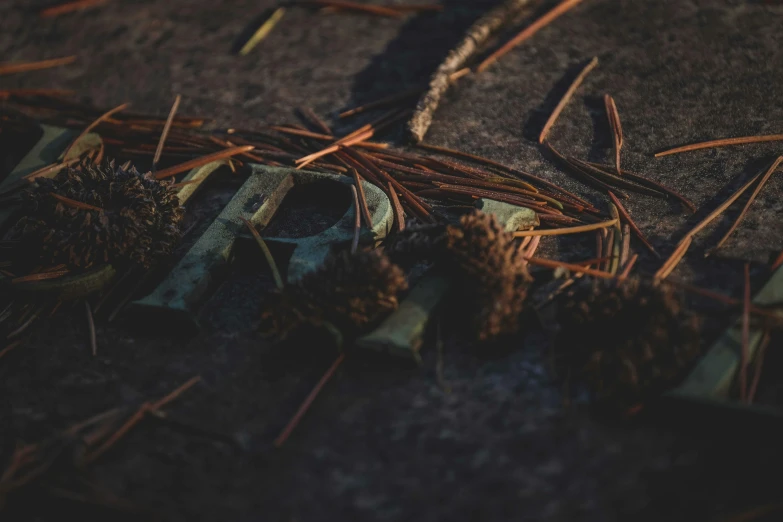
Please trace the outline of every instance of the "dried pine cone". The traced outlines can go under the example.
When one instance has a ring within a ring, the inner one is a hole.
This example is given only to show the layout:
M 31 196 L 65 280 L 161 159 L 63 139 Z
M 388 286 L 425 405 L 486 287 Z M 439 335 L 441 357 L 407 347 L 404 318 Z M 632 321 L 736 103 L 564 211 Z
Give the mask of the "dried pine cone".
M 360 251 L 354 254 L 345 251 L 329 257 L 320 269 L 306 275 L 298 282 L 270 295 L 262 313 L 262 331 L 282 340 L 303 325 L 317 326 L 328 321 L 346 335 L 353 335 L 368 326 L 373 325 L 398 307 L 397 295 L 407 289 L 407 282 L 401 269 L 390 262 L 387 256 L 377 251 Z
M 513 234 L 506 232 L 493 215 L 477 211 L 462 217 L 459 225 L 447 226 L 440 264 L 453 274 L 458 295 L 453 300 L 458 318 L 472 324 L 477 339 L 482 341 L 495 339 L 503 335 L 516 332 L 526 296 L 530 277 L 514 242 Z
M 116 168 L 114 162 L 106 160 L 99 166 L 86 159 L 76 168 L 65 168 L 53 179 L 39 179 L 36 187 L 26 192 L 23 197 L 25 215 L 16 225 L 12 235 L 21 241 L 19 251 L 22 257 L 19 262 L 37 264 L 65 264 L 72 268 L 85 269 L 97 264 L 110 263 L 119 267 L 134 264 L 148 268 L 163 257 L 170 255 L 180 238 L 179 225 L 183 215 L 175 190 L 171 189 L 169 183 L 156 180 L 149 174 L 143 175 L 133 168 Z M 101 209 L 78 208 L 72 203 L 56 199 L 53 195 L 58 195 L 79 203 Z
M 661 393 L 681 379 L 700 352 L 697 320 L 685 311 L 681 300 L 674 290 L 666 286 L 656 286 L 636 280 L 627 280 L 623 282 L 584 282 L 565 298 L 558 310 L 558 319 L 561 329 L 555 343 L 556 365 L 562 373 L 576 378 L 586 384 L 597 403 L 613 408 L 626 409 Z

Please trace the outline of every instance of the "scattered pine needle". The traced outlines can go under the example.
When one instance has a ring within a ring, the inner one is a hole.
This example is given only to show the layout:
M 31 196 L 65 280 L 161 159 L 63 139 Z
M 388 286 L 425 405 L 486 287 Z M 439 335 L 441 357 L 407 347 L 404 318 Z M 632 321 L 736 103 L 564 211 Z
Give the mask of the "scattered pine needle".
M 425 90 L 421 87 L 417 87 L 365 104 L 342 112 L 337 116 L 341 119 L 368 111 L 373 109 L 380 108 L 395 104 L 420 95 Z
M 744 268 L 744 287 L 743 302 L 742 325 L 742 339 L 740 356 L 739 387 L 740 397 L 741 401 L 747 403 L 747 371 L 749 350 L 750 320 L 751 296 L 749 263 L 745 263 Z
M 263 22 L 255 32 L 242 47 L 239 52 L 240 56 L 245 56 L 259 43 L 270 34 L 270 33 L 285 14 L 285 7 L 279 7 L 274 10 L 268 19 Z
M 493 63 L 517 46 L 531 37 L 540 30 L 571 9 L 579 4 L 583 0 L 563 0 L 560 4 L 533 23 L 481 62 L 476 69 L 478 72 L 482 72 Z
M 57 173 L 62 169 L 70 166 L 75 164 L 81 160 L 78 158 L 72 158 L 72 159 L 59 163 L 52 164 L 37 170 L 31 173 L 24 176 L 24 179 L 28 181 L 32 181 L 40 177 L 45 177 L 51 174 Z
M 339 147 L 348 147 L 370 138 L 374 133 L 374 129 L 370 128 L 347 139 L 339 140 L 332 145 L 319 151 L 296 160 L 297 167 L 295 168 L 300 169 L 322 157 L 333 153 L 341 149 Z
M 1 350 L 0 351 L 0 359 L 16 348 L 22 344 L 23 340 L 18 340 L 11 343 L 6 346 Z
M 617 197 L 609 190 L 608 194 L 620 214 L 640 240 L 651 253 L 660 259 L 660 256 L 635 223 L 628 212 L 623 206 Z
M 591 231 L 614 226 L 618 222 L 616 218 L 611 220 L 573 227 L 569 227 L 543 230 L 531 230 L 514 232 L 514 237 L 523 237 L 539 235 L 542 236 L 548 236 L 574 234 Z
M 178 174 L 185 171 L 200 167 L 209 163 L 223 159 L 227 159 L 236 155 L 251 151 L 256 147 L 249 145 L 230 148 L 182 163 L 160 171 L 155 175 L 155 179 L 164 179 Z
M 597 57 L 594 57 L 580 72 L 573 81 L 564 95 L 559 102 L 544 126 L 539 138 L 539 143 L 543 144 L 549 132 L 564 109 L 570 101 L 578 88 L 583 82 L 588 74 L 598 65 L 599 61 Z
M 68 159 L 69 153 L 78 142 L 92 130 L 103 121 L 107 120 L 113 115 L 127 108 L 131 104 L 125 103 L 108 111 L 100 116 L 85 128 L 71 143 L 62 155 L 63 158 Z
M 33 274 L 17 277 L 11 280 L 11 283 L 15 284 L 29 282 L 53 279 L 59 278 L 65 276 L 70 272 L 67 270 L 58 270 L 60 271 L 49 272 L 45 272 Z
M 605 271 L 592 269 L 576 264 L 568 263 L 547 259 L 531 257 L 525 258 L 530 264 L 552 269 L 563 268 L 575 272 L 594 276 L 606 279 L 615 279 L 616 276 Z
M 752 204 L 764 186 L 783 160 L 783 156 L 779 156 L 768 169 L 761 179 L 737 218 L 729 229 L 714 248 L 706 253 L 705 257 L 709 255 L 721 247 L 736 229 L 744 218 Z
M 341 9 L 348 10 L 389 17 L 396 18 L 402 17 L 404 13 L 393 8 L 376 5 L 371 5 L 341 0 L 307 0 L 298 3 Z
M 54 193 L 49 193 L 52 197 L 60 201 L 66 205 L 76 209 L 85 210 L 90 210 L 94 211 L 103 212 L 103 208 L 77 201 L 67 197 Z
M 615 155 L 615 167 L 618 176 L 622 176 L 621 164 L 621 150 L 623 146 L 623 135 L 621 123 L 619 115 L 614 99 L 608 94 L 604 94 L 604 101 L 607 115 L 613 136 Z
M 262 251 L 268 263 L 277 287 L 279 289 L 283 289 L 284 283 L 275 261 L 267 245 L 254 226 L 250 221 L 243 217 L 239 217 L 244 223 L 255 239 Z
M 655 279 L 664 279 L 670 275 L 685 255 L 693 240 L 693 236 L 688 235 L 678 244 L 674 251 L 655 274 Z
M 33 97 L 38 96 L 54 98 L 64 98 L 73 96 L 75 92 L 71 90 L 55 89 L 6 89 L 4 90 L 0 90 L 0 99 L 4 100 L 13 97 Z
M 619 277 L 622 280 L 627 279 L 631 271 L 638 259 L 638 254 L 634 253 L 630 259 L 625 265 Z
M 351 249 L 352 254 L 356 253 L 358 247 L 361 229 L 361 212 L 358 194 L 355 184 L 351 186 L 354 205 L 355 216 L 354 225 L 354 234 Z
M 361 213 L 366 225 L 368 229 L 372 229 L 372 218 L 370 214 L 362 182 L 362 178 L 355 168 L 350 169 L 354 179 L 354 183 L 358 192 Z
M 97 338 L 94 321 L 92 310 L 88 300 L 84 300 L 89 332 L 90 336 L 90 340 L 91 352 L 93 357 L 97 356 Z
M 310 107 L 304 107 L 299 109 L 302 114 L 317 128 L 327 136 L 331 137 L 333 136 L 333 132 L 329 125 L 318 116 Z
M 783 251 L 781 251 L 781 252 L 772 265 L 771 270 L 775 270 L 780 267 L 783 263 Z
M 387 186 L 387 190 L 391 200 L 393 209 L 396 228 L 398 232 L 402 232 L 405 228 L 405 223 L 403 211 L 400 201 L 395 188 L 391 182 L 388 182 Z
M 43 18 L 53 17 L 78 11 L 101 5 L 107 2 L 107 0 L 75 0 L 60 4 L 44 9 L 39 12 L 39 16 Z
M 341 353 L 321 378 L 302 404 L 297 411 L 294 416 L 289 422 L 274 442 L 275 447 L 281 447 L 289 437 L 292 432 L 299 423 L 310 407 L 319 393 L 331 378 L 345 358 L 345 353 Z
M 719 147 L 738 145 L 759 143 L 775 141 L 783 141 L 783 134 L 767 135 L 753 136 L 719 139 L 710 141 L 691 144 L 662 151 L 655 154 L 655 157 L 661 157 L 680 153 Z
M 176 96 L 165 123 L 159 140 L 155 154 L 153 158 L 152 167 L 153 171 L 155 170 L 162 154 L 166 139 L 168 135 L 181 100 L 181 95 L 177 94 Z
M 66 57 L 33 62 L 15 63 L 3 62 L 5 63 L 0 63 L 0 75 L 4 75 L 9 74 L 40 70 L 71 64 L 76 60 L 76 55 Z

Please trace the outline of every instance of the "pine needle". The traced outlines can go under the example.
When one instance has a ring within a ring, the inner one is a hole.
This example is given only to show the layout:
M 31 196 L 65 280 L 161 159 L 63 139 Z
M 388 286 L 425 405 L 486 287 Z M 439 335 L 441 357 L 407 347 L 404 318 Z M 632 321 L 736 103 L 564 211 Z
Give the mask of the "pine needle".
M 259 43 L 270 34 L 270 33 L 285 14 L 285 7 L 279 7 L 273 11 L 269 18 L 265 21 L 260 26 L 250 38 L 242 47 L 239 52 L 240 56 L 245 56 Z
M 267 245 L 254 226 L 250 221 L 243 217 L 240 217 L 255 239 L 268 263 L 277 287 L 278 289 L 282 290 L 284 286 L 284 283 L 274 259 Z
M 177 94 L 169 113 L 161 134 L 153 160 L 152 165 L 153 172 L 154 172 L 162 154 L 165 142 L 177 111 L 181 100 L 181 95 Z
M 691 144 L 662 151 L 655 154 L 655 157 L 661 157 L 680 153 L 719 147 L 777 141 L 783 141 L 783 134 L 776 135 L 765 135 L 730 138 L 719 139 L 710 141 Z
M 554 125 L 560 115 L 572 98 L 577 89 L 583 82 L 588 74 L 598 65 L 599 61 L 597 57 L 594 57 L 580 72 L 571 84 L 566 92 L 557 105 L 544 126 L 539 137 L 539 143 L 543 144 L 549 132 Z
M 33 62 L 15 63 L 0 63 L 0 75 L 11 74 L 46 69 L 73 63 L 76 59 L 75 55 L 66 57 Z
M 614 226 L 618 222 L 616 218 L 612 220 L 573 227 L 568 227 L 555 229 L 519 231 L 513 233 L 514 237 L 523 237 L 540 235 L 541 236 L 546 236 L 563 235 L 581 233 Z

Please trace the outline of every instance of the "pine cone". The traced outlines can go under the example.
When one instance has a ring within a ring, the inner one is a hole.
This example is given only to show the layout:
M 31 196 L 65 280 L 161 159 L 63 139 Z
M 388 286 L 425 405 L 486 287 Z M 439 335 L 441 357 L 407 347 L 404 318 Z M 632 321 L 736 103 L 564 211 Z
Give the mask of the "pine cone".
M 417 263 L 424 261 L 431 261 L 442 255 L 445 238 L 446 226 L 437 224 L 426 224 L 413 220 L 409 220 L 404 230 L 391 237 L 385 245 L 384 251 L 394 263 L 406 269 L 410 269 Z
M 458 226 L 452 225 L 447 227 L 441 264 L 453 275 L 457 294 L 453 301 L 457 313 L 456 319 L 472 325 L 477 339 L 482 341 L 491 340 L 517 331 L 530 277 L 514 242 L 513 234 L 506 232 L 493 215 L 477 211 L 462 217 Z
M 555 343 L 556 365 L 560 370 L 584 382 L 592 393 L 596 402 L 613 408 L 626 409 L 661 393 L 681 379 L 700 353 L 697 319 L 685 311 L 680 296 L 668 286 L 655 286 L 635 280 L 621 282 L 584 282 L 564 298 L 557 314 L 561 329 Z
M 72 268 L 86 269 L 96 264 L 110 263 L 118 267 L 135 264 L 148 268 L 161 259 L 171 254 L 180 238 L 179 225 L 183 215 L 175 190 L 171 189 L 169 183 L 156 180 L 149 174 L 142 175 L 134 168 L 115 168 L 114 162 L 106 160 L 99 166 L 86 159 L 76 168 L 65 168 L 53 179 L 38 179 L 36 187 L 23 193 L 23 202 L 25 214 L 15 226 L 13 236 L 21 241 L 18 251 L 21 255 L 20 263 L 45 264 L 65 264 Z M 102 210 L 77 208 L 52 196 L 58 195 Z
M 304 276 L 300 281 L 270 295 L 262 313 L 262 331 L 283 340 L 303 325 L 318 326 L 328 321 L 346 335 L 352 336 L 376 323 L 398 307 L 397 295 L 407 289 L 407 282 L 401 269 L 390 262 L 387 256 L 377 251 L 361 251 L 354 254 L 344 251 L 328 258 L 320 269 Z

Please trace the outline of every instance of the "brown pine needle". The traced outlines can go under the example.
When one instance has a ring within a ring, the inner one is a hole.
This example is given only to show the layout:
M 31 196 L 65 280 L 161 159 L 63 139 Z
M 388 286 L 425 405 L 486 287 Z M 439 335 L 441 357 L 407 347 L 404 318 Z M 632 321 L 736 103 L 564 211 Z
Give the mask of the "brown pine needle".
M 341 149 L 339 147 L 348 147 L 370 138 L 374 135 L 374 130 L 370 128 L 344 141 L 340 141 L 326 148 L 314 153 L 301 158 L 295 161 L 297 169 L 300 169 L 322 157 L 333 153 Z
M 617 197 L 609 190 L 608 194 L 620 214 L 630 227 L 634 233 L 651 253 L 660 259 L 660 256 L 635 223 L 628 212 L 623 206 Z
M 76 59 L 75 55 L 66 57 L 32 62 L 16 63 L 4 62 L 0 63 L 0 75 L 11 74 L 46 69 L 73 63 Z
M 622 226 L 622 245 L 620 257 L 620 265 L 625 266 L 628 261 L 630 254 L 630 227 L 627 223 Z
M 14 278 L 11 282 L 15 284 L 20 283 L 45 280 L 54 279 L 64 276 L 70 272 L 67 270 L 58 270 L 60 271 L 48 272 L 44 272 L 22 276 Z
M 94 321 L 92 310 L 89 302 L 86 300 L 84 300 L 88 325 L 90 337 L 90 341 L 91 351 L 93 357 L 97 356 L 97 338 Z
M 198 374 L 190 379 L 185 383 L 151 405 L 151 409 L 155 410 L 159 410 L 180 396 L 186 391 L 201 381 L 201 377 Z
M 705 218 L 688 233 L 689 236 L 693 236 L 708 225 L 712 221 L 728 208 L 732 204 L 753 184 L 763 175 L 759 174 L 755 176 L 739 189 L 714 211 Z
M 443 11 L 444 7 L 442 4 L 392 4 L 387 6 L 395 10 L 403 12 L 439 12 Z
M 354 183 L 358 192 L 361 214 L 367 228 L 372 230 L 372 218 L 370 214 L 362 182 L 362 178 L 355 168 L 351 168 L 351 173 L 354 179 Z
M 160 171 L 155 174 L 155 179 L 164 179 L 192 169 L 200 167 L 209 163 L 251 151 L 256 147 L 249 145 L 230 148 L 182 163 Z
M 330 367 L 321 378 L 302 404 L 297 411 L 294 416 L 289 422 L 274 442 L 275 447 L 281 447 L 285 442 L 311 406 L 317 396 L 334 374 L 345 358 L 345 353 L 341 353 Z
M 633 267 L 638 259 L 638 254 L 635 253 L 625 265 L 619 277 L 622 280 L 627 279 Z
M 259 43 L 268 36 L 285 14 L 285 7 L 278 7 L 259 27 L 255 32 L 242 47 L 239 52 L 240 56 L 245 56 Z
M 574 234 L 591 231 L 614 226 L 617 222 L 617 218 L 612 220 L 573 227 L 569 227 L 553 229 L 520 231 L 513 233 L 514 237 L 523 237 L 539 235 L 542 236 L 548 236 Z
M 354 205 L 355 216 L 354 225 L 354 234 L 351 249 L 352 254 L 356 253 L 358 247 L 361 229 L 361 213 L 359 199 L 357 190 L 355 185 L 351 186 Z
M 598 65 L 599 61 L 597 57 L 594 57 L 580 72 L 573 81 L 566 92 L 557 105 L 544 126 L 539 138 L 539 143 L 543 144 L 549 132 L 562 112 L 570 101 L 578 88 L 583 82 L 588 74 Z
M 60 4 L 44 9 L 39 12 L 39 16 L 43 18 L 53 17 L 86 9 L 106 3 L 107 0 L 75 0 Z
M 317 128 L 327 136 L 331 137 L 333 136 L 333 132 L 326 122 L 317 115 L 311 108 L 307 107 L 303 107 L 299 109 L 303 116 L 305 116 L 309 122 Z
M 177 94 L 173 103 L 162 131 L 153 160 L 152 165 L 153 172 L 155 171 L 163 151 L 164 145 L 180 103 L 181 99 L 181 95 Z
M 748 404 L 752 404 L 755 397 L 762 372 L 765 353 L 771 339 L 770 331 L 765 331 L 755 359 L 754 369 L 754 373 L 751 386 L 748 392 L 747 401 Z
M 592 269 L 576 264 L 568 263 L 547 259 L 531 257 L 525 258 L 530 264 L 552 269 L 563 268 L 573 272 L 585 274 L 606 279 L 614 279 L 617 277 L 605 271 Z
M 405 100 L 419 96 L 424 90 L 422 87 L 417 87 L 368 103 L 342 112 L 337 116 L 341 119 L 365 112 L 374 109 L 396 104 Z
M 371 5 L 341 0 L 305 0 L 298 3 L 305 4 L 349 10 L 382 16 L 397 18 L 403 17 L 404 13 L 389 7 L 375 5 Z
M 453 73 L 448 76 L 449 82 L 453 83 L 460 79 L 461 78 L 471 73 L 471 69 L 469 67 L 465 67 Z
M 698 150 L 728 146 L 768 142 L 775 141 L 783 141 L 783 134 L 765 135 L 730 138 L 719 139 L 710 141 L 691 144 L 662 151 L 655 154 L 655 157 L 661 157 L 686 152 Z
M 775 270 L 780 267 L 783 263 L 783 250 L 779 255 L 773 263 L 771 267 L 771 270 Z
M 476 69 L 478 72 L 482 72 L 493 63 L 517 46 L 531 37 L 541 29 L 548 25 L 556 19 L 583 1 L 581 0 L 563 0 L 560 4 L 533 23 L 481 62 Z
M 739 385 L 740 397 L 741 401 L 747 403 L 747 371 L 749 350 L 750 320 L 751 296 L 749 263 L 745 263 L 744 268 L 744 287 L 743 302 L 742 325 L 742 340 L 740 356 Z
M 402 232 L 405 228 L 405 223 L 403 211 L 400 201 L 395 188 L 390 181 L 387 184 L 387 190 L 391 200 L 393 209 L 396 228 L 398 232 Z
M 604 94 L 604 100 L 606 111 L 610 126 L 612 131 L 615 155 L 615 167 L 618 176 L 622 176 L 622 172 L 620 164 L 621 160 L 621 150 L 623 146 L 623 135 L 621 123 L 616 105 L 613 98 L 608 94 Z
M 53 89 L 6 89 L 4 90 L 0 90 L 0 99 L 7 99 L 11 97 L 33 97 L 37 96 L 48 97 L 67 97 L 74 96 L 75 92 L 71 90 Z
M 52 197 L 73 208 L 84 210 L 90 210 L 94 211 L 103 212 L 103 208 L 77 201 L 55 193 L 49 193 Z
M 269 266 L 278 289 L 283 289 L 284 283 L 274 259 L 268 247 L 263 239 L 252 223 L 244 217 L 240 217 L 257 242 L 263 253 Z
M 16 348 L 22 344 L 23 340 L 18 340 L 11 343 L 6 346 L 1 350 L 0 351 L 0 359 Z
M 709 255 L 721 247 L 736 229 L 739 225 L 746 215 L 750 207 L 760 192 L 771 176 L 777 169 L 783 160 L 783 156 L 779 156 L 768 169 L 761 179 L 737 218 L 729 229 L 714 248 L 706 253 L 705 257 Z
M 81 160 L 78 158 L 72 158 L 72 159 L 65 161 L 61 163 L 56 163 L 42 168 L 24 176 L 24 180 L 32 181 L 40 177 L 45 177 L 51 174 L 58 172 L 62 169 L 78 163 Z
M 654 277 L 656 279 L 664 279 L 670 275 L 685 255 L 694 237 L 688 234 L 678 245 L 674 251 L 662 266 L 656 273 Z
M 67 159 L 70 152 L 75 145 L 85 136 L 98 125 L 102 122 L 108 119 L 113 115 L 127 108 L 131 104 L 125 103 L 108 111 L 100 116 L 86 127 L 71 143 L 62 156 L 63 158 Z

